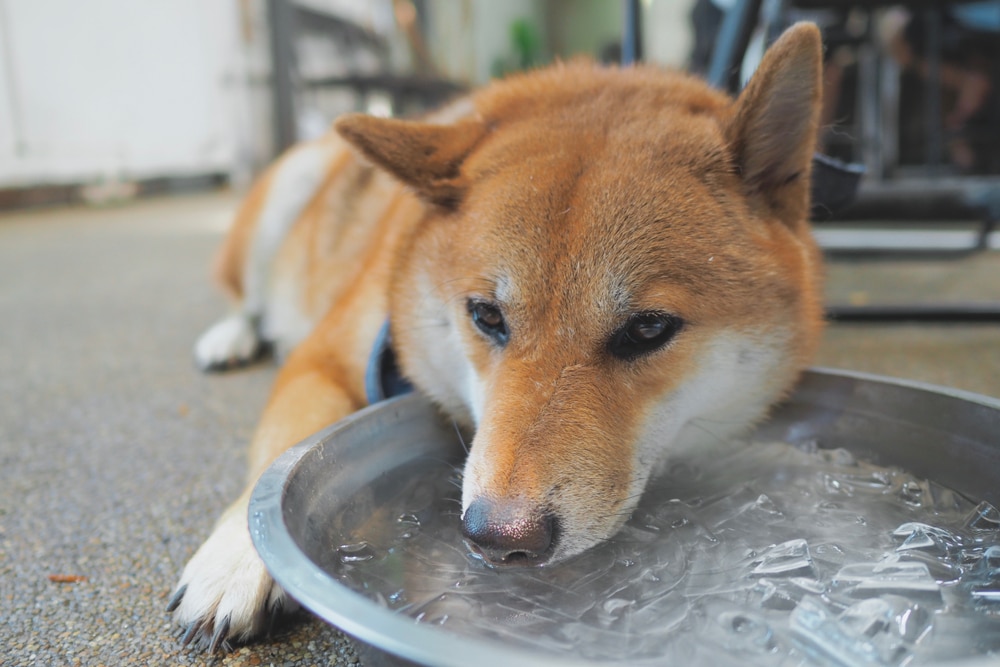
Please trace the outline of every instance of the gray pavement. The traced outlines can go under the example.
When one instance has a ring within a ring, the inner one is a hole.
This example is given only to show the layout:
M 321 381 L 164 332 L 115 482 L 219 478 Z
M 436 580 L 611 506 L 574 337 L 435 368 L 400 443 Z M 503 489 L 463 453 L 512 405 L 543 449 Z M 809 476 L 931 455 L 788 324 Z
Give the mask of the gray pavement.
M 181 648 L 163 607 L 182 565 L 207 534 L 219 511 L 239 492 L 244 472 L 243 451 L 275 372 L 266 364 L 224 375 L 203 376 L 193 368 L 189 351 L 197 334 L 224 311 L 224 301 L 209 285 L 207 266 L 237 200 L 225 193 L 146 201 L 110 208 L 78 208 L 0 215 L 0 629 L 0 665 L 347 665 L 357 661 L 348 642 L 336 631 L 302 614 L 271 639 L 209 662 L 202 654 Z M 1000 396 L 1000 326 L 872 326 L 831 327 L 819 363 L 912 378 Z M 830 293 L 837 298 L 862 298 L 920 295 L 933 291 L 1000 297 L 1000 252 L 959 264 L 857 264 L 832 267 Z M 60 583 L 49 578 L 62 575 L 79 580 Z
M 225 375 L 203 376 L 192 366 L 190 348 L 200 330 L 224 312 L 225 302 L 210 286 L 207 267 L 236 200 L 229 195 L 151 201 L 108 209 L 70 209 L 0 217 L 0 626 L 0 665 L 207 665 L 204 655 L 181 648 L 165 610 L 168 593 L 187 558 L 208 533 L 219 511 L 239 493 L 244 474 L 243 452 L 275 371 L 267 364 Z M 247 647 L 213 665 L 349 665 L 356 660 L 350 647 L 336 631 L 306 617 L 274 640 Z M 86 577 L 75 583 L 52 583 L 50 574 Z

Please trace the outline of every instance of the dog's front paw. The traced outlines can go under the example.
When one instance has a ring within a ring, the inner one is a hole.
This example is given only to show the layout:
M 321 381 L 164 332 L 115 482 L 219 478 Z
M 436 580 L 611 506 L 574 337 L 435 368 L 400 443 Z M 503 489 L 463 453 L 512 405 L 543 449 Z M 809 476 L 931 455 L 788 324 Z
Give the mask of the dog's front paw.
M 242 643 L 266 631 L 280 613 L 294 610 L 298 606 L 272 579 L 254 550 L 246 523 L 246 503 L 236 503 L 223 517 L 212 534 L 187 564 L 167 609 L 184 629 L 182 643 L 206 646 L 210 652 L 230 649 L 233 643 Z
M 238 312 L 216 323 L 202 334 L 195 345 L 194 354 L 196 364 L 202 371 L 222 370 L 247 364 L 259 357 L 264 349 L 254 319 Z

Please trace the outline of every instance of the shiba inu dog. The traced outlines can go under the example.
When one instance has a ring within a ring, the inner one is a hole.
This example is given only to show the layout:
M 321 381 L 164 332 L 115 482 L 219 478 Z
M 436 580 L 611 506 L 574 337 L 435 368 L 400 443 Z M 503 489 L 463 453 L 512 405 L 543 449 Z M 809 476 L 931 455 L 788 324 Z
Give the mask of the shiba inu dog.
M 493 565 L 547 565 L 579 553 L 616 533 L 684 427 L 700 423 L 721 439 L 748 427 L 789 389 L 817 346 L 822 323 L 819 254 L 808 228 L 810 173 L 821 95 L 821 39 L 815 26 L 798 23 L 774 43 L 746 88 L 735 101 L 693 78 L 651 67 L 609 68 L 574 61 L 501 80 L 419 122 L 345 115 L 326 138 L 292 149 L 262 176 L 246 198 L 222 250 L 216 277 L 239 301 L 238 311 L 206 332 L 196 345 L 196 359 L 205 369 L 249 361 L 266 341 L 285 358 L 250 449 L 248 485 L 186 566 L 169 607 L 190 641 L 206 642 L 212 651 L 257 634 L 272 615 L 295 605 L 271 578 L 253 550 L 247 526 L 247 502 L 254 481 L 273 460 L 294 443 L 367 404 L 364 380 L 370 354 L 384 322 L 390 322 L 392 348 L 407 379 L 456 419 L 475 428 L 462 491 L 463 529 L 471 549 Z

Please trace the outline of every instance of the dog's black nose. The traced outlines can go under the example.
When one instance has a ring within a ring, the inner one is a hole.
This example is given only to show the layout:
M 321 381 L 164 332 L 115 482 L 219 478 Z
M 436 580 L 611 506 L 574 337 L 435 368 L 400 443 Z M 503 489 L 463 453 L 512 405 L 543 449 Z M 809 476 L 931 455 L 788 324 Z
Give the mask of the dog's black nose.
M 462 523 L 463 534 L 470 541 L 472 548 L 491 564 L 504 565 L 540 565 L 550 558 L 554 545 L 555 521 L 551 514 L 529 504 L 515 500 L 493 500 L 479 497 L 471 503 L 463 516 Z

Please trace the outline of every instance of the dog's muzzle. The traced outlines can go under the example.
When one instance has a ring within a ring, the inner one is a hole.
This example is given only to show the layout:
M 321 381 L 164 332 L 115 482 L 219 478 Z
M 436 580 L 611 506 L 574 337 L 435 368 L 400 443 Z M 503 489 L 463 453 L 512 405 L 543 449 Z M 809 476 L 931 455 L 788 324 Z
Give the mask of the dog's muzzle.
M 554 551 L 557 529 L 557 519 L 543 509 L 515 499 L 498 500 L 480 497 L 470 504 L 462 518 L 462 531 L 472 549 L 488 563 L 494 565 L 538 566 L 548 561 Z

